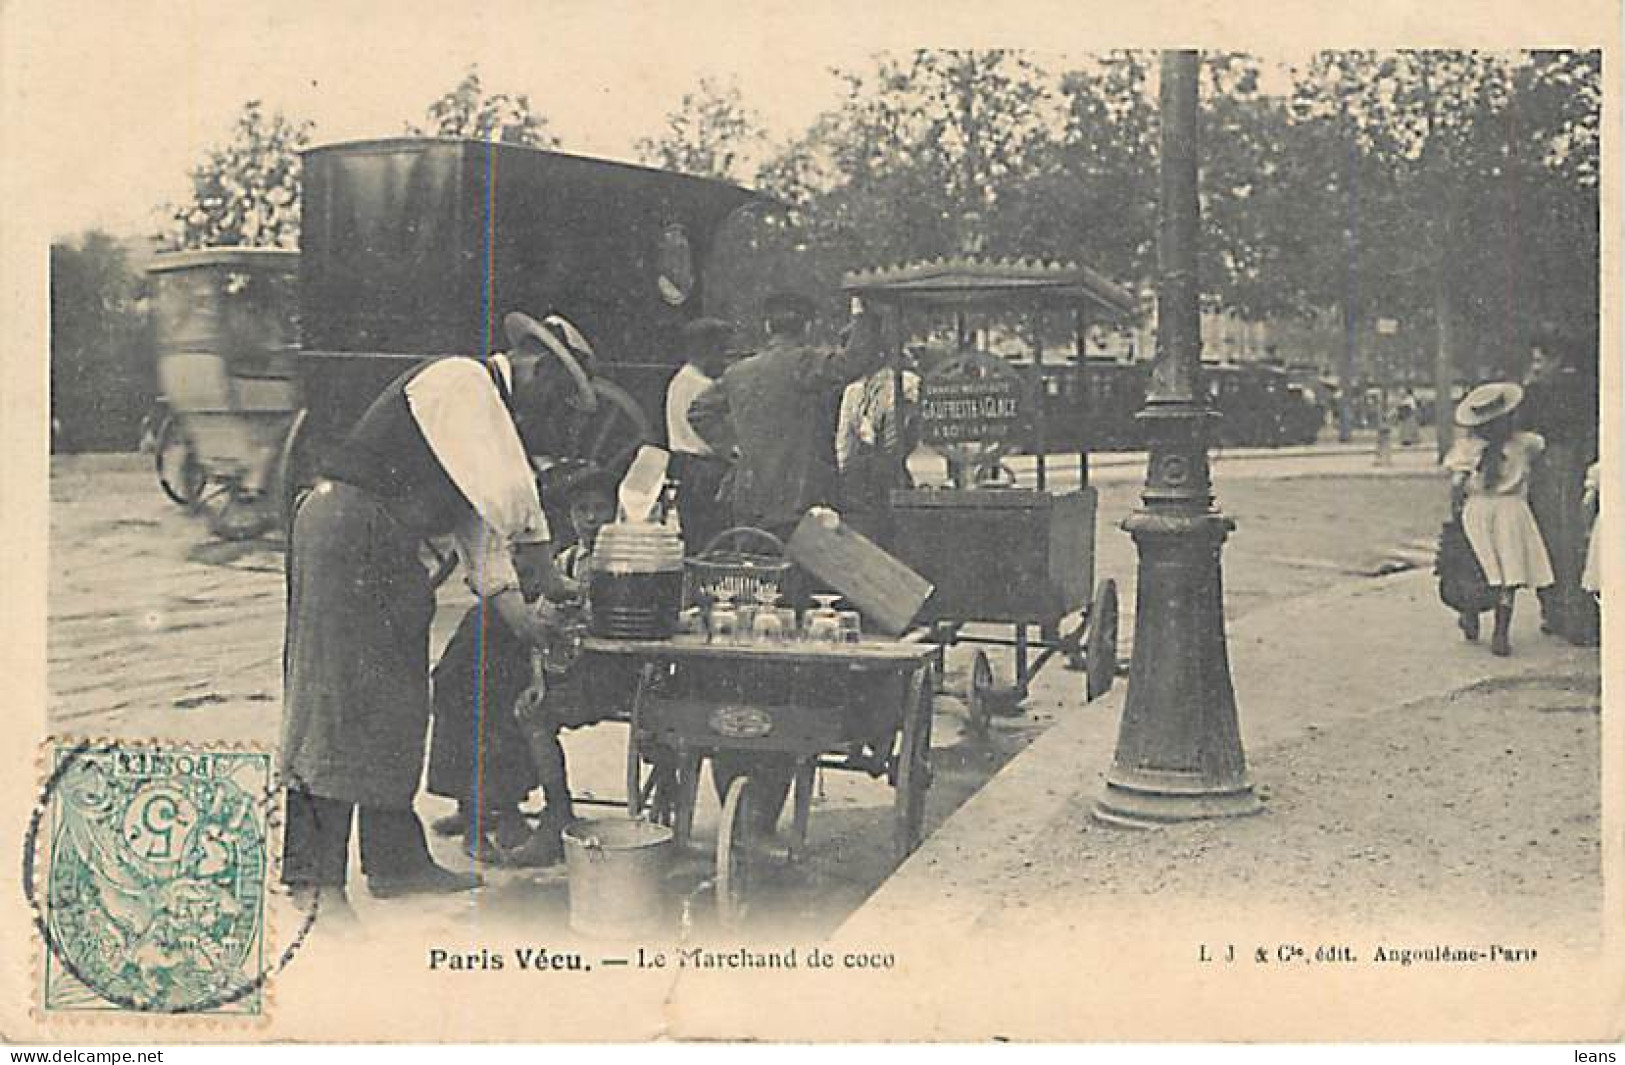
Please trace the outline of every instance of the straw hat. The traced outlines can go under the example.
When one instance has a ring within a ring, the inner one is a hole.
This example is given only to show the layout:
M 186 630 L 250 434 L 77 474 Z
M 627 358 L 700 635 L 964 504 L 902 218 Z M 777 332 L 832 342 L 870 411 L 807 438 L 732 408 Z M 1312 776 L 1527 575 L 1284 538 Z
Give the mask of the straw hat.
M 589 342 L 573 324 L 558 314 L 550 314 L 540 322 L 523 312 L 515 311 L 504 316 L 504 328 L 513 349 L 541 354 L 552 353 L 565 368 L 576 389 L 576 395 L 572 397 L 572 405 L 590 411 L 596 407 L 596 395 L 591 386 L 588 368 L 593 364 L 595 354 Z
M 1495 382 L 1479 386 L 1468 393 L 1455 409 L 1455 421 L 1457 425 L 1468 428 L 1482 425 L 1514 410 L 1524 399 L 1524 390 L 1519 384 L 1507 382 Z

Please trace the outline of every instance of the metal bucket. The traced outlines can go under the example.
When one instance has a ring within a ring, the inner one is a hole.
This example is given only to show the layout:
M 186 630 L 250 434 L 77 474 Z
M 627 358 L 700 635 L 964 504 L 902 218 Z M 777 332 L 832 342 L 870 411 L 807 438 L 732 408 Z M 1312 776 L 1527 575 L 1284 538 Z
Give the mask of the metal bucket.
M 570 927 L 582 935 L 613 939 L 635 939 L 661 932 L 664 902 L 663 883 L 672 851 L 673 830 L 647 821 L 624 819 L 578 819 L 562 831 L 569 887 Z

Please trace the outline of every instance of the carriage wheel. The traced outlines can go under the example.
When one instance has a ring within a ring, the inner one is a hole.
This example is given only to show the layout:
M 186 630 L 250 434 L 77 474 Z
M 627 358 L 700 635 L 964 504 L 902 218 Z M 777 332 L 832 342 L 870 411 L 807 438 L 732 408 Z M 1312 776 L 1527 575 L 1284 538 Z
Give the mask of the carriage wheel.
M 986 737 L 989 731 L 991 716 L 990 694 L 994 685 L 993 671 L 988 657 L 985 651 L 977 648 L 972 659 L 969 688 L 966 699 L 968 722 L 973 734 L 978 737 Z
M 271 500 L 263 494 L 254 495 L 243 492 L 235 481 L 209 479 L 201 495 L 192 504 L 193 511 L 203 516 L 213 534 L 226 541 L 241 541 L 255 538 L 273 527 L 277 519 L 277 511 Z
M 299 503 L 315 482 L 314 458 L 305 427 L 307 410 L 302 408 L 294 414 L 283 440 L 278 459 L 274 483 L 277 497 L 278 517 L 286 541 L 290 542 L 294 518 Z
M 739 775 L 730 784 L 723 804 L 716 850 L 716 869 L 715 890 L 719 921 L 726 928 L 737 928 L 747 916 L 752 875 L 751 863 L 753 856 L 750 809 L 752 804 L 749 775 Z
M 178 505 L 189 507 L 196 503 L 203 491 L 206 475 L 190 442 L 187 438 L 179 421 L 173 414 L 165 417 L 159 430 L 154 448 L 155 470 L 161 487 L 167 497 Z
M 1115 580 L 1107 579 L 1099 583 L 1091 608 L 1086 646 L 1086 699 L 1092 701 L 1110 690 L 1114 682 L 1118 663 L 1117 649 L 1118 645 L 1119 607 Z
M 599 468 L 619 471 L 629 465 L 638 448 L 653 438 L 650 423 L 636 400 L 622 388 L 607 380 L 593 379 L 593 387 L 598 399 L 598 410 L 584 420 L 577 432 L 573 457 L 590 462 Z
M 894 857 L 899 864 L 917 848 L 922 838 L 926 794 L 931 784 L 930 743 L 933 709 L 929 678 L 930 668 L 925 667 L 915 673 L 905 707 L 900 740 L 896 760 L 893 845 Z

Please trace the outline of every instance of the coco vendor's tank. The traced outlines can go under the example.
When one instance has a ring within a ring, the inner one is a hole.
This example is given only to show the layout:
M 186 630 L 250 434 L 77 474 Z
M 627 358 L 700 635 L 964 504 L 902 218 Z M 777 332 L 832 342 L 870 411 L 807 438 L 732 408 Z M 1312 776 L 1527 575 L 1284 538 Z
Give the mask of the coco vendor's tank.
M 589 580 L 589 598 L 591 609 L 591 631 L 598 637 L 621 639 L 658 639 L 670 636 L 676 629 L 683 584 L 683 544 L 676 528 L 660 523 L 613 523 L 600 530 L 593 550 Z

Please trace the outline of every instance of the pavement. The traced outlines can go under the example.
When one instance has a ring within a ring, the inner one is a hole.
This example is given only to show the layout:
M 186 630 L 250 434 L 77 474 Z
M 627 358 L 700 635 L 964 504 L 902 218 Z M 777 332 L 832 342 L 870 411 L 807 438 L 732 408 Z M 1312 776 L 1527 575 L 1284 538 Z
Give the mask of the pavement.
M 1533 597 L 1525 595 L 1515 618 L 1513 657 L 1497 658 L 1459 638 L 1451 614 L 1437 602 L 1432 576 L 1424 567 L 1382 577 L 1342 579 L 1321 591 L 1252 610 L 1229 627 L 1229 651 L 1244 746 L 1267 817 L 1283 819 L 1253 832 L 1285 832 L 1303 807 L 1274 805 L 1272 781 L 1285 772 L 1275 755 L 1317 735 L 1361 736 L 1430 703 L 1451 703 L 1450 713 L 1471 721 L 1473 703 L 1533 685 L 1571 693 L 1559 707 L 1596 714 L 1600 681 L 1599 652 L 1540 635 Z M 1068 869 L 1079 831 L 1095 832 L 1116 856 L 1132 864 L 1142 833 L 1086 826 L 1093 803 L 1102 793 L 1126 696 L 1126 683 L 1093 704 L 1078 705 L 1041 675 L 1031 705 L 1056 712 L 1059 720 L 957 810 L 839 930 L 837 941 L 958 941 L 1023 919 L 1027 901 L 1022 884 L 1105 880 L 1097 869 Z M 1582 939 L 1600 935 L 1601 890 L 1596 769 L 1578 779 L 1582 791 L 1571 819 L 1590 825 L 1591 836 L 1581 836 L 1579 870 L 1584 886 L 1563 885 Z M 1148 906 L 1179 906 L 1208 897 L 1202 884 L 1159 893 L 1153 884 L 1134 891 Z M 1339 798 L 1347 805 L 1380 803 L 1381 761 L 1399 756 L 1378 751 L 1370 777 Z M 1595 756 L 1597 725 L 1590 719 L 1561 758 Z M 1482 789 L 1486 767 L 1469 762 L 1462 775 Z M 1339 873 L 1306 868 L 1295 873 L 1298 881 Z M 1203 838 L 1222 840 L 1228 830 L 1216 821 Z M 1176 859 L 1201 862 L 1199 848 Z M 1537 907 L 1545 886 L 1530 885 Z M 1141 865 L 1151 882 L 1165 878 Z M 1543 810 L 1528 812 L 1535 819 L 1556 815 Z M 1327 851 L 1332 866 L 1347 856 Z M 1532 726 L 1551 729 L 1549 715 Z

